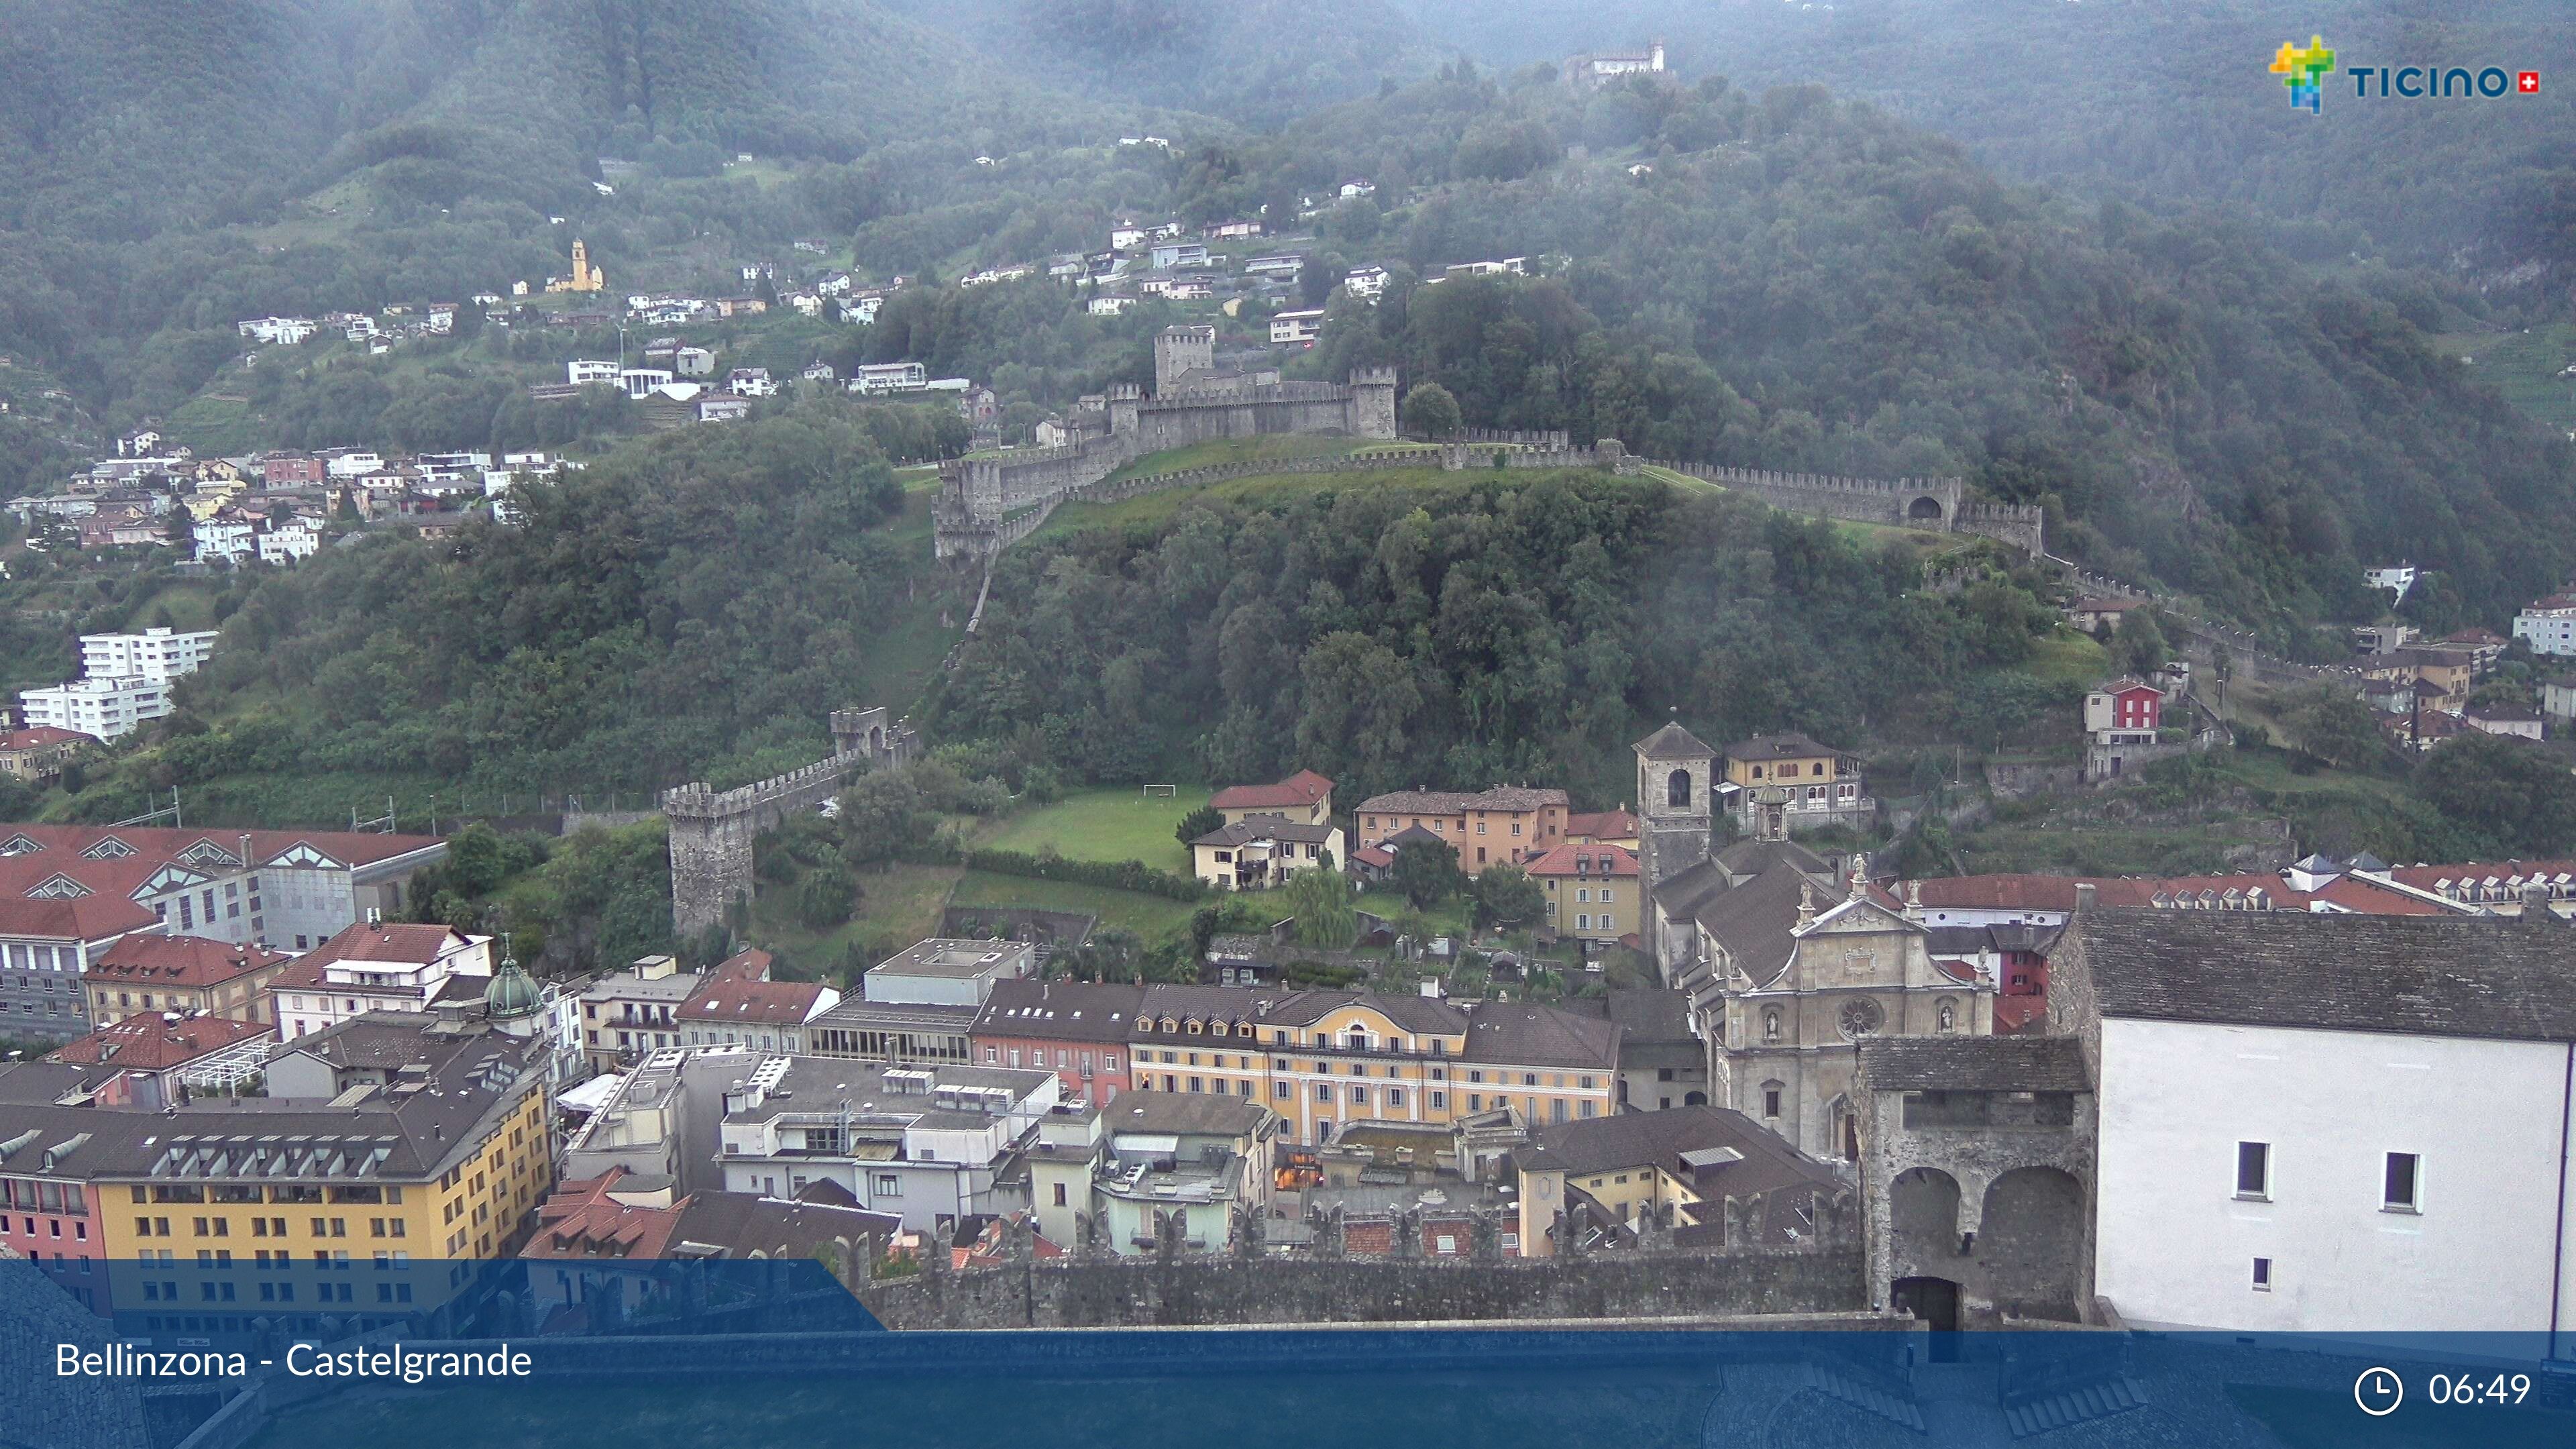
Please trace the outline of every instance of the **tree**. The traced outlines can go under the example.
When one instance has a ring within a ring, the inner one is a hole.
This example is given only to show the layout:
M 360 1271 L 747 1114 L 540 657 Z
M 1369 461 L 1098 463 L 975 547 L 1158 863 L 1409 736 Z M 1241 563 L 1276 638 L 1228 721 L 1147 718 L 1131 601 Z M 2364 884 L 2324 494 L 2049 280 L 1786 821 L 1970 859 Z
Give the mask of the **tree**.
M 2142 608 L 2125 611 L 2109 643 L 2114 666 L 2126 673 L 2143 677 L 2157 671 L 2171 656 L 2170 647 L 2151 610 Z
M 2418 767 L 2415 786 L 2424 799 L 2446 817 L 2488 835 L 2500 850 L 2534 858 L 2561 855 L 2576 845 L 2576 779 L 2528 741 L 2469 730 L 2435 747 Z
M 793 911 L 799 925 L 810 931 L 823 932 L 845 923 L 855 909 L 859 893 L 856 884 L 844 869 L 817 869 L 812 871 L 794 888 Z
M 843 857 L 856 864 L 889 861 L 925 838 L 931 823 L 908 770 L 864 775 L 839 796 L 839 819 Z
M 1424 382 L 1408 390 L 1403 401 L 1403 422 L 1409 430 L 1432 440 L 1444 439 L 1455 435 L 1463 424 L 1456 396 L 1437 382 Z
M 1354 885 L 1341 871 L 1328 867 L 1316 867 L 1293 872 L 1279 893 L 1294 916 L 1293 935 L 1300 944 L 1331 949 L 1348 948 L 1357 938 L 1358 925 Z
M 1415 907 L 1425 909 L 1458 893 L 1467 884 L 1458 864 L 1457 850 L 1444 841 L 1410 841 L 1397 850 L 1390 876 L 1392 882 Z
M 1188 846 L 1199 837 L 1221 829 L 1226 823 L 1223 812 L 1211 804 L 1194 809 L 1184 816 L 1175 828 L 1175 837 L 1184 847 Z
M 1489 925 L 1504 925 L 1524 929 L 1533 928 L 1542 923 L 1547 905 L 1542 886 L 1517 865 L 1490 865 L 1478 875 L 1473 884 L 1478 922 Z
M 2348 691 L 2323 681 L 2301 689 L 2281 711 L 2281 722 L 2305 753 L 2335 768 L 2358 768 L 2376 760 L 2384 749 L 2382 735 L 2368 707 Z

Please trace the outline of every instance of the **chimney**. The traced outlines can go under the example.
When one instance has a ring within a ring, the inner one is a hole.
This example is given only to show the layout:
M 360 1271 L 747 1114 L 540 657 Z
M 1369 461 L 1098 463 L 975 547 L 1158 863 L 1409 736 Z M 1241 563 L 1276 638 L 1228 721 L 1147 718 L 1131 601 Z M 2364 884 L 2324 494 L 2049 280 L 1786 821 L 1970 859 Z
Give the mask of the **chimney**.
M 380 927 L 382 923 L 380 908 L 373 906 L 367 907 L 366 920 L 368 925 Z
M 2545 880 L 2534 878 L 2525 881 L 2522 887 L 2522 902 L 2521 919 L 2527 923 L 2541 925 L 2554 924 L 2555 917 L 2550 905 L 2550 887 Z
M 2096 886 L 2090 882 L 2078 882 L 2075 887 L 2075 913 L 2080 914 L 2090 911 L 2096 907 Z

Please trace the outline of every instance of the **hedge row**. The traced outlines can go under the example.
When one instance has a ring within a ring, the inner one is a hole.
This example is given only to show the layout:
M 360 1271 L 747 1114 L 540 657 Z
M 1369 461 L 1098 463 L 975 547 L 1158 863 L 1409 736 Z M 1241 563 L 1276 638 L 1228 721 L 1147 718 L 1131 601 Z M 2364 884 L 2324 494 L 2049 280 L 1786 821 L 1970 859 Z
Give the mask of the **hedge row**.
M 967 851 L 964 862 L 969 868 L 988 872 L 1154 894 L 1187 903 L 1207 899 L 1211 890 L 1197 879 L 1151 867 L 1137 861 L 1101 862 L 996 850 Z

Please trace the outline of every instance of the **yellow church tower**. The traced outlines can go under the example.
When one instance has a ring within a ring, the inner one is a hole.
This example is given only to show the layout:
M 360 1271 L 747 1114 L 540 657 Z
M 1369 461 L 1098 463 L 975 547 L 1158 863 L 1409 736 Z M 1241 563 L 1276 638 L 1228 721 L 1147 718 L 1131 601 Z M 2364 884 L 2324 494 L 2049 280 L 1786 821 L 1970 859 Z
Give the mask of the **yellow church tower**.
M 572 250 L 572 272 L 569 278 L 550 283 L 548 290 L 582 293 L 603 291 L 606 285 L 604 272 L 596 270 L 590 265 L 585 241 L 576 238 Z

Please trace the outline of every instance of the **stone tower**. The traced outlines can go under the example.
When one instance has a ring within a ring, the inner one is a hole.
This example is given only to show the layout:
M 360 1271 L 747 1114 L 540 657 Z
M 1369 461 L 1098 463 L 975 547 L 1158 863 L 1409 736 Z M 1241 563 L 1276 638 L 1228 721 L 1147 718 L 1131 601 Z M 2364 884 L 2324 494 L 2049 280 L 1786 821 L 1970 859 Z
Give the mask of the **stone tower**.
M 1396 407 L 1397 373 L 1393 367 L 1359 367 L 1352 370 L 1348 379 L 1351 402 L 1351 431 L 1358 437 L 1389 439 L 1398 437 Z
M 1708 858 L 1712 843 L 1714 766 L 1717 752 L 1674 721 L 1636 744 L 1641 841 L 1640 864 L 1643 885 L 1646 890 Z
M 1155 339 L 1155 394 L 1159 397 L 1171 395 L 1182 378 L 1191 372 L 1208 373 L 1214 370 L 1213 350 L 1216 330 L 1210 323 L 1167 327 Z

